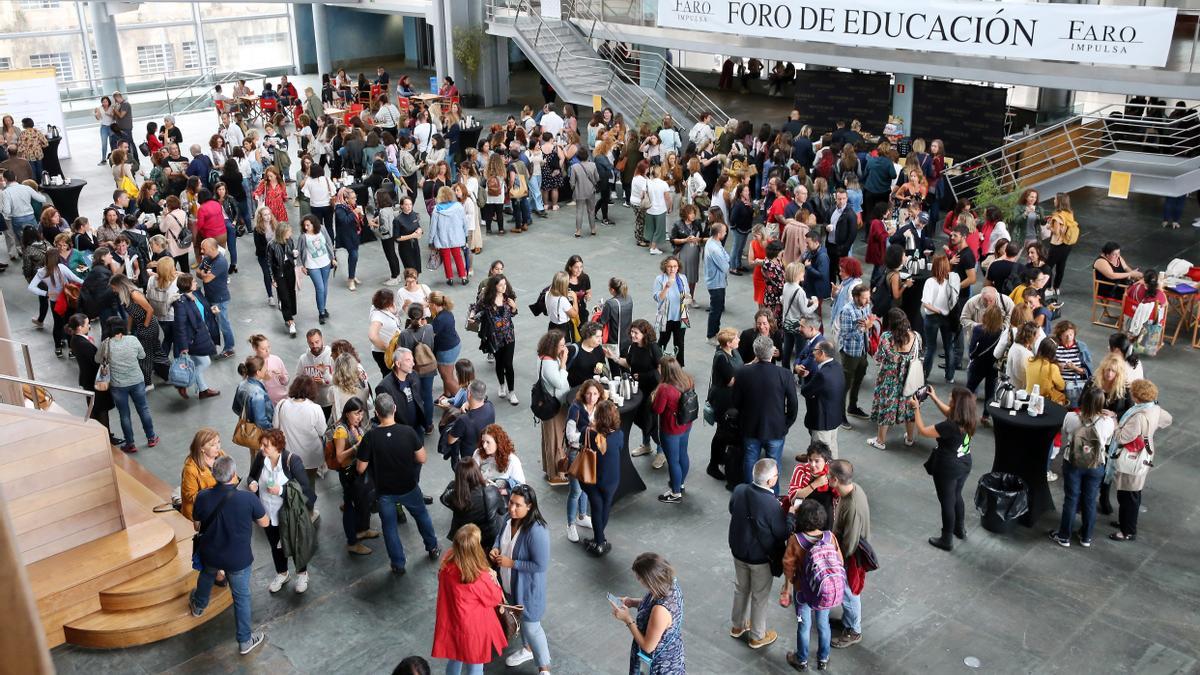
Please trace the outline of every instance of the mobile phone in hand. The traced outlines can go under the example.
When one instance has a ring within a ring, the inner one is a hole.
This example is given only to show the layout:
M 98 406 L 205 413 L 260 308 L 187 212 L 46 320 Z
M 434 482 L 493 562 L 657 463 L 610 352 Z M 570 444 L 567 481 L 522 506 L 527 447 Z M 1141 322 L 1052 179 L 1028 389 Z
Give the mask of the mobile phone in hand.
M 625 606 L 624 605 L 623 601 L 619 598 L 610 593 L 606 593 L 607 601 L 612 605 L 614 609 L 619 609 Z

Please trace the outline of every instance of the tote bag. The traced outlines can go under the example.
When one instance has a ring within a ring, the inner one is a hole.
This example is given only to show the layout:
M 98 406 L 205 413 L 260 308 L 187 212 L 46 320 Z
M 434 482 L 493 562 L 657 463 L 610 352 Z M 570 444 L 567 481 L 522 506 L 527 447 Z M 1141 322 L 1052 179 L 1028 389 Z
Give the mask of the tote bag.
M 922 363 L 918 357 L 920 344 L 918 339 L 914 339 L 913 345 L 908 356 L 906 370 L 902 392 L 903 396 L 908 397 L 913 396 L 925 383 Z

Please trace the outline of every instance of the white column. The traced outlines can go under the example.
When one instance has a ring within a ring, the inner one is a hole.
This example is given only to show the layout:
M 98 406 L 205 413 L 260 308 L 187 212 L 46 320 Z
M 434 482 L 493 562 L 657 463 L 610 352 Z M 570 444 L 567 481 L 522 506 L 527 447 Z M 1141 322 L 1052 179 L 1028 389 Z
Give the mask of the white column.
M 316 51 L 318 71 L 323 74 L 334 72 L 329 52 L 329 42 L 327 26 L 327 14 L 325 4 L 315 1 L 311 6 L 313 15 L 314 39 Z

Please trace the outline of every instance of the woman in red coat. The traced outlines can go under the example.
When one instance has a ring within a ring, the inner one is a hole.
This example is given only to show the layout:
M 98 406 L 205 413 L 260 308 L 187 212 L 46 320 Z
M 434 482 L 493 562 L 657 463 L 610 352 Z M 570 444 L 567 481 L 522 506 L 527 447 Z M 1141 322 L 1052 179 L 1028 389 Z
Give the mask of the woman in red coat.
M 452 547 L 443 560 L 438 575 L 439 586 L 432 657 L 449 659 L 446 671 L 447 675 L 483 675 L 483 665 L 491 661 L 494 653 L 501 653 L 508 645 L 495 610 L 503 601 L 503 593 L 493 570 L 489 567 L 481 541 L 481 531 L 475 524 L 466 524 L 456 532 Z

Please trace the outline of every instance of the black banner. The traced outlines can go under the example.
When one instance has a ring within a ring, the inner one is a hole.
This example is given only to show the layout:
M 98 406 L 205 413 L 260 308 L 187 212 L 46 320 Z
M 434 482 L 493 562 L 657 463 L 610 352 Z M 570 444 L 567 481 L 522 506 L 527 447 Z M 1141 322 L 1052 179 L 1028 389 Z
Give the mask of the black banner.
M 837 120 L 845 120 L 848 126 L 853 119 L 861 120 L 863 132 L 879 133 L 886 123 L 890 110 L 890 76 L 883 74 L 849 73 L 833 70 L 797 70 L 796 75 L 795 106 L 800 112 L 800 120 L 812 126 L 817 133 L 832 131 Z
M 917 78 L 914 83 L 914 94 L 912 120 L 905 120 L 905 131 L 913 138 L 920 137 L 929 142 L 936 138 L 943 139 L 946 155 L 960 162 L 985 153 L 1002 144 L 1006 107 L 1007 89 Z

